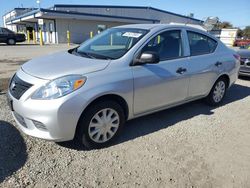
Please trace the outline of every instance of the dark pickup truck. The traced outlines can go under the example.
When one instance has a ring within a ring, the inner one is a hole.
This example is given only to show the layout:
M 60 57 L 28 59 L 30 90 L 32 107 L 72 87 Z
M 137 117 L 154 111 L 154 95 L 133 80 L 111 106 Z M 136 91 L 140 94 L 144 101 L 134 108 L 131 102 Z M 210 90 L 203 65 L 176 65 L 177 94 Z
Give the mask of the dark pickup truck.
M 15 45 L 17 41 L 18 42 L 23 42 L 27 39 L 26 38 L 24 34 L 18 34 L 6 28 L 4 28 L 0 27 L 0 43 L 5 43 L 9 45 Z

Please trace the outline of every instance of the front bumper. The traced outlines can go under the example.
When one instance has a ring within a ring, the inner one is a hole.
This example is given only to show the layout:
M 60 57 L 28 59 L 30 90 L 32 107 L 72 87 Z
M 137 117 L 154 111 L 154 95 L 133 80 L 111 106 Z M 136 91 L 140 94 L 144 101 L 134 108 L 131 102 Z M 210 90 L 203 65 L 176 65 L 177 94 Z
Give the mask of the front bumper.
M 12 109 L 12 114 L 17 124 L 21 131 L 28 135 L 35 137 L 52 141 L 65 141 L 72 140 L 74 137 L 77 124 L 82 112 L 85 107 L 85 103 L 81 95 L 74 95 L 73 93 L 61 98 L 53 100 L 33 100 L 29 97 L 42 85 L 49 81 L 36 78 L 27 74 L 20 70 L 17 74 L 19 78 L 34 85 L 31 88 L 25 92 L 19 100 L 13 97 L 9 90 L 7 95 L 9 103 Z
M 250 66 L 241 66 L 239 71 L 239 75 L 242 76 L 250 76 Z

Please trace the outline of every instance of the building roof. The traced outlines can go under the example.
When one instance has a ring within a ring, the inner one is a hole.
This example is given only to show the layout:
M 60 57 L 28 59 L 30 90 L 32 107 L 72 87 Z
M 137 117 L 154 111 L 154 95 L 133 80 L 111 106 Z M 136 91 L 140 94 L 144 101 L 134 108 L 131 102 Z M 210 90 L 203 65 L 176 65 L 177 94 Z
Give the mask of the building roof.
M 165 10 L 159 9 L 149 6 L 128 6 L 112 5 L 82 5 L 66 4 L 55 4 L 54 7 L 57 8 L 57 7 L 60 8 L 82 8 L 80 7 L 85 8 L 118 8 L 135 9 L 147 9 L 154 10 L 156 11 L 165 13 L 177 16 L 190 19 L 197 21 L 201 21 L 201 22 L 203 21 L 195 18 L 194 18 L 179 14 L 171 12 Z
M 53 18 L 58 17 L 63 15 L 65 17 L 70 17 L 70 18 L 76 15 L 80 17 L 82 18 L 80 19 L 89 18 L 96 19 L 100 18 L 105 19 L 108 21 L 114 20 L 119 21 L 117 20 L 126 21 L 133 21 L 130 23 L 136 23 L 134 22 L 143 23 L 149 22 L 152 23 L 158 23 L 161 21 L 157 19 L 145 18 L 136 17 L 124 16 L 120 16 L 103 14 L 91 13 L 87 13 L 70 10 L 68 10 L 58 9 L 61 8 L 107 8 L 105 9 L 112 8 L 133 9 L 138 9 L 151 10 L 161 12 L 180 17 L 186 18 L 190 20 L 201 22 L 203 21 L 197 19 L 170 12 L 163 10 L 157 9 L 152 7 L 140 6 L 125 6 L 103 5 L 82 5 L 60 4 L 55 4 L 53 7 L 46 9 L 43 8 L 39 9 L 32 10 L 9 20 L 7 20 L 7 24 L 14 23 L 24 20 L 27 20 L 27 17 L 38 18 L 47 18 Z M 23 9 L 21 8 L 15 8 L 18 9 Z
M 22 15 L 16 17 L 10 20 L 8 20 L 8 23 L 16 22 L 18 21 L 22 21 L 22 19 L 26 19 L 26 17 L 34 16 L 31 18 L 38 18 L 42 17 L 41 15 L 37 16 L 36 15 L 40 13 L 44 14 L 43 15 L 43 17 L 49 17 L 50 16 L 55 17 L 59 15 L 65 15 L 72 16 L 76 15 L 86 17 L 98 18 L 107 19 L 127 20 L 131 20 L 144 22 L 159 23 L 160 21 L 161 20 L 152 19 L 140 18 L 125 16 L 118 16 L 108 15 L 96 14 L 84 13 L 73 11 L 51 10 L 53 9 L 41 9 L 34 10 L 26 13 Z

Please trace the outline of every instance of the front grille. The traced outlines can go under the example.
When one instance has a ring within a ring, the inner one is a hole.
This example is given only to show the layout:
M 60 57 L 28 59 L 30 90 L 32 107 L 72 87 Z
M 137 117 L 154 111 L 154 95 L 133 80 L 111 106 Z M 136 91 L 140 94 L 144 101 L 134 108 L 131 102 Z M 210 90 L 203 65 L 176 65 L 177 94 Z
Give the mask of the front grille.
M 247 65 L 245 66 L 250 66 L 250 58 L 241 58 L 240 63 L 242 66 Z
M 9 90 L 12 96 L 17 99 L 20 99 L 23 94 L 33 85 L 31 84 L 30 84 L 22 80 L 16 75 L 15 74 L 11 81 L 9 86 Z

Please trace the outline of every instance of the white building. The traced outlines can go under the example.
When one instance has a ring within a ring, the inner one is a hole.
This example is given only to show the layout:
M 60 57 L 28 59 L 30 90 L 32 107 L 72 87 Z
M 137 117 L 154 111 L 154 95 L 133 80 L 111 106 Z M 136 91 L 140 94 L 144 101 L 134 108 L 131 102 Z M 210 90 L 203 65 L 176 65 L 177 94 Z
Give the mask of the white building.
M 76 43 L 80 43 L 89 38 L 92 31 L 95 34 L 107 28 L 120 25 L 136 23 L 172 23 L 170 22 L 188 24 L 201 25 L 202 21 L 197 19 L 158 9 L 150 7 L 132 6 L 109 6 L 87 5 L 63 5 L 59 4 L 47 9 L 15 9 L 11 11 L 3 16 L 4 22 L 4 26 L 17 32 L 23 31 L 25 32 L 29 30 L 31 34 L 34 29 L 36 32 L 36 37 L 39 37 L 38 31 L 41 29 L 43 34 L 43 39 L 45 43 L 63 43 L 67 42 L 67 31 L 70 31 L 71 42 Z
M 233 46 L 235 41 L 237 37 L 237 35 L 238 29 L 225 29 L 227 28 L 224 29 L 212 30 L 210 33 L 214 35 L 215 37 L 219 38 L 222 42 L 228 46 Z

